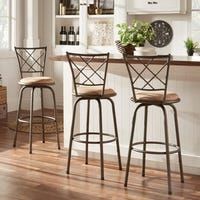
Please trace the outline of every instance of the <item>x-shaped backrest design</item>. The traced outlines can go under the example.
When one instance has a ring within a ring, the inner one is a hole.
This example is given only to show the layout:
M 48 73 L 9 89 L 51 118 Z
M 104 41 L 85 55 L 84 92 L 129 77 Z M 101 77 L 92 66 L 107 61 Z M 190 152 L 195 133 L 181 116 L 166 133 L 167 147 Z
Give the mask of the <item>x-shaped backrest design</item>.
M 140 90 L 140 91 L 144 90 L 149 91 L 163 91 L 165 95 L 166 94 L 168 79 L 169 69 L 170 55 L 149 56 L 130 56 L 124 55 L 124 58 L 127 68 L 131 82 L 132 87 L 134 96 L 135 96 L 135 90 Z
M 85 54 L 71 53 L 67 52 L 67 56 L 69 64 L 71 68 L 75 91 L 77 91 L 77 87 L 82 86 L 102 86 L 102 95 L 104 92 L 105 84 L 107 71 L 109 55 L 109 53 L 99 54 Z
M 44 75 L 44 71 L 45 67 L 46 57 L 47 47 L 28 48 L 15 47 L 15 51 L 17 56 L 20 70 L 21 76 L 23 79 L 23 75 L 26 73 L 41 73 L 41 75 Z

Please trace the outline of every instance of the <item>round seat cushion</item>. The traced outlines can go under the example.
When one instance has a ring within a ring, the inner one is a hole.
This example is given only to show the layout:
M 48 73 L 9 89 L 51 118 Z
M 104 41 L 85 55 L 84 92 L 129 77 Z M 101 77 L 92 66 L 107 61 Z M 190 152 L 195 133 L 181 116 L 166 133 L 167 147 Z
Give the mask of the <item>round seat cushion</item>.
M 22 79 L 18 82 L 20 85 L 29 86 L 38 86 L 51 85 L 55 84 L 55 81 L 50 77 L 42 76 L 40 77 L 27 77 Z
M 168 92 L 166 93 L 166 97 L 165 102 L 163 102 L 164 94 L 164 92 L 162 91 L 136 91 L 136 97 L 137 101 L 135 102 L 146 103 L 154 104 L 167 103 L 165 104 L 176 103 L 180 101 L 180 100 L 179 96 L 176 93 L 172 92 Z M 133 98 L 132 99 L 133 101 Z
M 77 87 L 77 90 L 78 96 L 87 97 L 111 97 L 116 96 L 116 92 L 111 88 L 106 88 L 104 89 L 104 93 L 102 96 L 102 86 L 79 86 L 81 87 Z M 76 95 L 74 91 L 73 95 Z

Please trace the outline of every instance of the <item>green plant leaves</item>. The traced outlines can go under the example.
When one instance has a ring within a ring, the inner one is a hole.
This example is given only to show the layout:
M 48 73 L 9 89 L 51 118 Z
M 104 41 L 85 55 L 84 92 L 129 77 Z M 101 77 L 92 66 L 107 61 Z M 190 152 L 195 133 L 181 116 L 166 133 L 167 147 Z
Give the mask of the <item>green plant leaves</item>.
M 120 42 L 125 45 L 130 44 L 132 44 L 136 46 L 143 46 L 146 40 L 152 40 L 155 35 L 152 27 L 150 23 L 146 22 L 139 21 L 137 20 L 133 20 L 130 26 L 127 23 L 117 24 L 118 29 L 119 29 L 118 33 L 120 37 Z
M 194 42 L 193 39 L 189 38 L 186 38 L 188 39 L 184 41 L 186 49 L 189 50 L 193 50 L 198 47 L 198 42 Z

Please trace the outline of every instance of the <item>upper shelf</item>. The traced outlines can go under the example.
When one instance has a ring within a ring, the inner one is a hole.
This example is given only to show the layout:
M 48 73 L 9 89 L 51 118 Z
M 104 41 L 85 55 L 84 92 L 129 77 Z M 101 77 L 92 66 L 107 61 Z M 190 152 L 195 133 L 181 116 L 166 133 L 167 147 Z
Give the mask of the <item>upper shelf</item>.
M 103 14 L 99 15 L 88 15 L 88 18 L 95 19 L 110 19 L 114 18 L 114 15 L 112 14 Z
M 56 19 L 72 19 L 77 18 L 78 20 L 79 16 L 80 15 L 56 15 Z
M 99 15 L 88 15 L 88 18 L 91 19 L 113 19 L 114 17 L 114 15 L 112 14 L 103 14 Z M 56 15 L 56 19 L 78 19 L 79 17 L 79 15 Z

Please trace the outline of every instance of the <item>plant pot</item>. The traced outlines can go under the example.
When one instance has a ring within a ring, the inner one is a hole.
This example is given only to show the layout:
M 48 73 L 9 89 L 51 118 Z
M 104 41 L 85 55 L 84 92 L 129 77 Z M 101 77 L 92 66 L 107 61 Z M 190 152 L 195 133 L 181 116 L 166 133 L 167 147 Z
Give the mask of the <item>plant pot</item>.
M 187 52 L 188 56 L 193 56 L 194 50 L 192 49 L 188 49 Z
M 131 44 L 126 45 L 120 44 L 122 43 L 118 40 L 116 41 L 115 42 L 117 47 L 120 53 L 124 54 L 133 55 L 134 54 L 135 46 Z
M 135 50 L 134 55 L 139 56 L 152 56 L 156 55 L 156 53 L 155 48 L 150 47 L 146 47 L 142 46 L 144 47 L 135 47 Z

